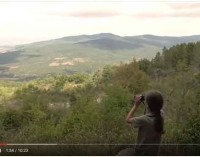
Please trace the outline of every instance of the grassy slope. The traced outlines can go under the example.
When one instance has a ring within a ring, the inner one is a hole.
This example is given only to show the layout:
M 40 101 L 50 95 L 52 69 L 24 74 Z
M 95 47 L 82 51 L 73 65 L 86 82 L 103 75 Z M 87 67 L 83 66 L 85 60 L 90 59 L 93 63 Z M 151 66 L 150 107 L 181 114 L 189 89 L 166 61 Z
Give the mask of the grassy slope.
M 8 66 L 18 66 L 18 68 L 12 69 L 11 68 L 11 72 L 17 74 L 38 74 L 36 75 L 51 73 L 61 73 L 66 71 L 64 70 L 73 71 L 90 72 L 95 70 L 107 64 L 114 64 L 130 60 L 134 57 L 136 58 L 152 58 L 158 50 L 162 48 L 151 46 L 145 46 L 141 48 L 130 50 L 131 49 L 113 50 L 105 50 L 77 44 L 69 44 L 58 42 L 53 44 L 52 42 L 47 43 L 43 43 L 38 43 L 27 45 L 21 48 L 21 52 L 20 57 L 17 58 L 17 62 L 13 64 L 9 64 Z M 53 62 L 54 62 L 54 58 L 61 58 L 64 57 L 63 62 L 68 61 L 72 61 L 76 58 L 82 58 L 86 61 L 83 63 L 74 61 L 74 65 L 61 65 L 52 67 L 48 65 Z

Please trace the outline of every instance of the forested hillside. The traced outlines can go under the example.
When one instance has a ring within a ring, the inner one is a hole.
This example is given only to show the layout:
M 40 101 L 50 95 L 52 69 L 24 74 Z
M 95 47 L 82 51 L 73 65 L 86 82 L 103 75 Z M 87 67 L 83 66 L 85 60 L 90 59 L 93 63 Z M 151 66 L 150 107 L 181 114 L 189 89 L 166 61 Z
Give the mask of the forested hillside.
M 137 131 L 132 129 L 129 125 L 125 123 L 125 117 L 131 107 L 131 101 L 134 95 L 140 93 L 144 93 L 149 90 L 154 89 L 162 92 L 165 100 L 164 110 L 165 122 L 165 132 L 162 143 L 167 144 L 196 144 L 200 143 L 200 80 L 200 42 L 196 43 L 182 44 L 174 46 L 170 48 L 163 48 L 162 52 L 158 52 L 155 57 L 151 60 L 144 59 L 139 61 L 134 60 L 130 63 L 124 64 L 117 66 L 106 66 L 92 74 L 86 74 L 82 73 L 69 76 L 63 75 L 34 80 L 30 82 L 20 83 L 4 81 L 0 81 L 0 141 L 8 143 L 55 143 L 78 144 L 135 144 Z M 125 146 L 122 145 L 104 145 L 93 147 L 69 146 L 69 155 L 77 154 L 88 155 L 114 155 Z M 194 145 L 176 145 L 172 146 L 162 145 L 160 155 L 199 155 L 200 151 L 199 147 Z M 143 114 L 144 106 L 141 105 L 138 115 Z
M 44 41 L 21 45 L 17 45 L 12 47 L 4 46 L 0 46 L 0 79 L 5 80 L 14 80 L 18 81 L 31 80 L 38 78 L 44 77 L 60 74 L 66 74 L 70 75 L 78 72 L 82 72 L 90 74 L 108 64 L 113 65 L 119 64 L 121 62 L 129 62 L 131 58 L 135 57 L 136 61 L 142 58 L 152 59 L 155 55 L 157 51 L 161 51 L 164 46 L 168 48 L 173 45 L 178 44 L 192 42 L 196 42 L 200 40 L 200 35 L 186 36 L 177 37 L 171 36 L 140 35 L 138 36 L 127 36 L 125 37 L 116 35 L 109 33 L 101 33 L 99 34 L 87 35 L 71 36 L 50 40 Z

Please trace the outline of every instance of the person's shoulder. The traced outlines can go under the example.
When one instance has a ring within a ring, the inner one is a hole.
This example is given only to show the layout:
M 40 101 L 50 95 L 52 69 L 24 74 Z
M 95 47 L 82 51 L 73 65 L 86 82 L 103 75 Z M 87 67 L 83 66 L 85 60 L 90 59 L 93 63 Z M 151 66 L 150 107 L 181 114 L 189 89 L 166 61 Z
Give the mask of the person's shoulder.
M 140 118 L 142 119 L 147 117 L 147 115 L 145 114 L 137 117 Z
M 146 114 L 141 116 L 140 115 L 140 119 L 144 122 L 142 123 L 150 123 L 154 120 L 155 116 L 150 114 Z
M 135 120 L 139 121 L 143 122 L 141 121 L 146 121 L 147 117 L 147 115 L 140 115 L 142 116 L 134 117 Z
M 133 120 L 133 126 L 136 128 L 142 127 L 145 123 L 145 115 L 141 115 L 143 116 L 134 117 Z

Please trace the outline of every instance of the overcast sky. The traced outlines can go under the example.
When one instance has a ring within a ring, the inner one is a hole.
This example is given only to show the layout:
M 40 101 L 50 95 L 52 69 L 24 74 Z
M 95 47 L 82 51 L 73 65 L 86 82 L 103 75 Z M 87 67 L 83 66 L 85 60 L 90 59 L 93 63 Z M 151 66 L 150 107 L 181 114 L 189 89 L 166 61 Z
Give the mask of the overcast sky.
M 0 45 L 7 44 L 19 44 L 62 37 L 67 36 L 85 34 L 93 34 L 106 32 L 108 33 L 112 33 L 123 36 L 130 36 L 144 34 L 149 34 L 171 36 L 180 36 L 200 34 L 200 1 L 186 1 L 180 0 L 163 2 L 165 0 L 134 0 L 124 1 L 116 0 L 118 1 L 110 0 L 104 1 L 100 0 L 96 1 L 92 0 L 83 1 L 79 0 L 71 1 L 73 0 L 51 1 L 52 0 L 44 1 L 15 1 L 13 0 L 9 2 L 0 0 Z

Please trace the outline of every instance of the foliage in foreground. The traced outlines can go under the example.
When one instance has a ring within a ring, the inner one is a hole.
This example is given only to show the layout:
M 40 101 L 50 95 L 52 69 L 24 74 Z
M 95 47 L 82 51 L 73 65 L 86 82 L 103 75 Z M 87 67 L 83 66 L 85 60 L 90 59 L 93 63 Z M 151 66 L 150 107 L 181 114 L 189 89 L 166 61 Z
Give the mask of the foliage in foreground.
M 100 144 L 104 143 L 115 144 L 131 144 L 135 142 L 136 136 L 136 131 L 134 132 L 131 127 L 124 123 L 125 117 L 131 106 L 130 102 L 134 94 L 141 93 L 151 89 L 159 90 L 163 93 L 165 100 L 165 134 L 163 139 L 163 143 L 174 143 L 178 144 L 191 143 L 196 144 L 200 142 L 200 136 L 199 132 L 200 126 L 200 104 L 199 100 L 200 96 L 200 85 L 199 62 L 195 59 L 200 56 L 200 43 L 194 44 L 187 44 L 178 45 L 169 49 L 163 49 L 162 54 L 158 53 L 152 61 L 144 60 L 138 61 L 134 61 L 129 64 L 123 64 L 119 66 L 107 66 L 92 75 L 84 74 L 78 74 L 71 76 L 59 76 L 22 83 L 0 82 L 0 140 L 5 142 L 16 143 L 74 143 L 88 144 L 93 143 Z M 177 154 L 183 151 L 188 154 L 192 151 L 194 155 L 199 150 L 177 148 L 171 152 Z M 83 150 L 87 151 L 86 155 L 94 154 L 97 150 Z M 105 147 L 102 151 L 107 152 L 105 154 L 109 155 L 109 147 Z M 165 154 L 169 155 L 165 147 L 160 150 Z M 143 113 L 144 108 L 142 105 L 139 112 Z M 114 152 L 121 148 L 115 146 Z M 179 57 L 181 51 L 184 55 Z M 83 149 L 77 149 L 81 152 Z

